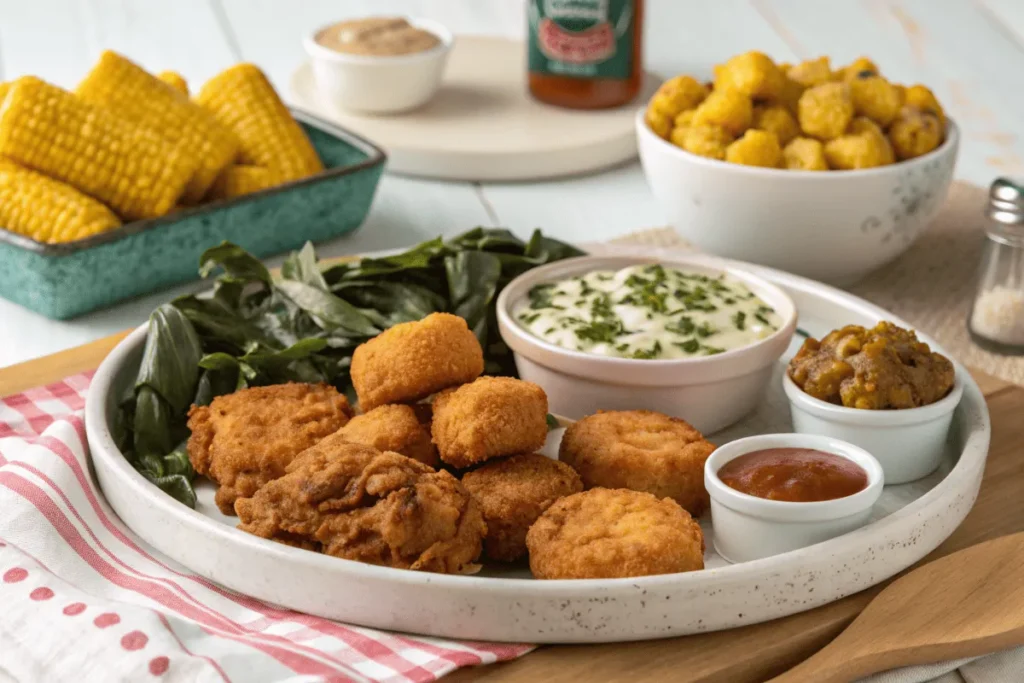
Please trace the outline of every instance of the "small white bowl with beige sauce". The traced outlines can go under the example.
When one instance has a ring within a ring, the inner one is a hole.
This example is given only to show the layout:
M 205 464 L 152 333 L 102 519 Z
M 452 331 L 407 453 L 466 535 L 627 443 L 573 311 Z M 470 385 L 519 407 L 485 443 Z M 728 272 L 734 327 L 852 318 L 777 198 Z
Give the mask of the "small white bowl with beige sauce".
M 441 24 L 427 20 L 386 17 L 372 17 L 342 21 L 319 28 L 305 37 L 304 46 L 311 60 L 316 86 L 327 103 L 339 109 L 364 113 L 399 113 L 417 108 L 428 102 L 439 88 L 453 40 L 451 33 Z

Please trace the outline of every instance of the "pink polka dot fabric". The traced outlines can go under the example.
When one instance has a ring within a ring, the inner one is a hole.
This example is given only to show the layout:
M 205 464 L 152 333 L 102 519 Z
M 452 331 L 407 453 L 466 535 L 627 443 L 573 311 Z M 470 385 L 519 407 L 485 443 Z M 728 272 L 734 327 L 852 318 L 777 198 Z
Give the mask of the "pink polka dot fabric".
M 106 504 L 89 469 L 82 411 L 90 374 L 84 374 L 0 400 L 0 638 L 4 670 L 18 681 L 162 681 L 168 683 L 218 681 L 257 683 L 276 681 L 383 681 L 405 683 L 432 681 L 457 668 L 512 659 L 530 651 L 533 646 L 445 641 L 351 626 L 278 608 L 229 591 L 174 564 L 132 534 Z

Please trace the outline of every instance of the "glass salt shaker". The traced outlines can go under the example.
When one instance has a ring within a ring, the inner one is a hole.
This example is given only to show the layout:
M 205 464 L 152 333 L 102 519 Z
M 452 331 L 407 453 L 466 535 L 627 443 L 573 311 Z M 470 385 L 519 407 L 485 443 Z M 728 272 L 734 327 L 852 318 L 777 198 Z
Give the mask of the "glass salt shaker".
M 977 292 L 968 320 L 968 328 L 973 340 L 984 349 L 1004 355 L 1024 355 L 1024 179 L 997 178 L 991 186 L 986 214 L 988 221 L 986 225 L 987 238 L 982 258 Z

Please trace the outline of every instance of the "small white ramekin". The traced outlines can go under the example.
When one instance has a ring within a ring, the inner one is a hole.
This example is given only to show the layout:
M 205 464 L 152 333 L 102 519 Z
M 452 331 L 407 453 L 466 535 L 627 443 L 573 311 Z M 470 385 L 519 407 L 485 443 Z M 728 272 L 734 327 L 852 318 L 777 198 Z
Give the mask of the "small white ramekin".
M 520 376 L 541 386 L 548 395 L 550 411 L 576 420 L 599 410 L 649 409 L 684 419 L 706 435 L 733 424 L 755 408 L 762 399 L 776 363 L 787 348 L 796 328 L 797 312 L 794 303 L 782 289 L 746 270 L 743 264 L 697 254 L 680 254 L 667 259 L 586 256 L 567 259 L 527 271 L 505 286 L 496 303 L 500 335 L 513 352 Z M 781 316 L 782 324 L 775 333 L 748 346 L 708 357 L 658 360 L 640 360 L 600 356 L 572 350 L 544 341 L 520 325 L 514 318 L 511 310 L 536 285 L 599 270 L 614 270 L 650 262 L 711 275 L 726 273 L 742 282 Z
M 723 558 L 732 563 L 746 562 L 779 554 L 825 541 L 852 531 L 867 523 L 873 506 L 881 494 L 885 482 L 882 467 L 870 453 L 849 443 L 831 437 L 803 434 L 770 434 L 747 437 L 728 443 L 715 450 L 705 463 L 704 481 L 710 496 L 714 548 Z M 868 477 L 868 486 L 855 494 L 834 500 L 811 502 L 792 502 L 763 499 L 740 492 L 724 484 L 716 473 L 728 462 L 747 453 L 772 448 L 810 448 L 847 458 L 864 469 Z
M 337 52 L 316 42 L 317 34 L 330 26 L 323 26 L 304 37 L 304 47 L 311 60 L 317 89 L 329 104 L 339 109 L 365 113 L 396 113 L 411 110 L 423 105 L 431 99 L 440 86 L 448 56 L 453 43 L 453 36 L 449 30 L 437 22 L 408 18 L 409 23 L 415 27 L 431 32 L 440 39 L 441 44 L 429 50 L 405 55 L 388 56 L 354 55 Z
M 863 410 L 839 406 L 811 397 L 799 388 L 786 373 L 782 382 L 790 405 L 793 428 L 798 433 L 828 436 L 854 444 L 872 453 L 881 465 L 888 485 L 908 483 L 926 476 L 936 470 L 945 451 L 946 443 L 954 412 L 962 397 L 963 383 L 958 370 L 952 391 L 938 402 L 923 407 L 897 410 Z

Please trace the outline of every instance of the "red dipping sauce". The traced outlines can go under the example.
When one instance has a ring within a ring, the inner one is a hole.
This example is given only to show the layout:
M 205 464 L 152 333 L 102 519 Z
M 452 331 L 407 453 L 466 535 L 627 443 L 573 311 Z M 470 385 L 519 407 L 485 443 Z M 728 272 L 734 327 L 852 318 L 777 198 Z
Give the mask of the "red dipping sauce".
M 793 502 L 814 502 L 838 499 L 852 495 L 867 488 L 868 476 L 865 470 L 851 460 L 838 455 L 807 448 L 772 448 L 744 454 L 730 461 L 718 470 L 717 475 L 722 482 L 736 490 L 762 499 Z

